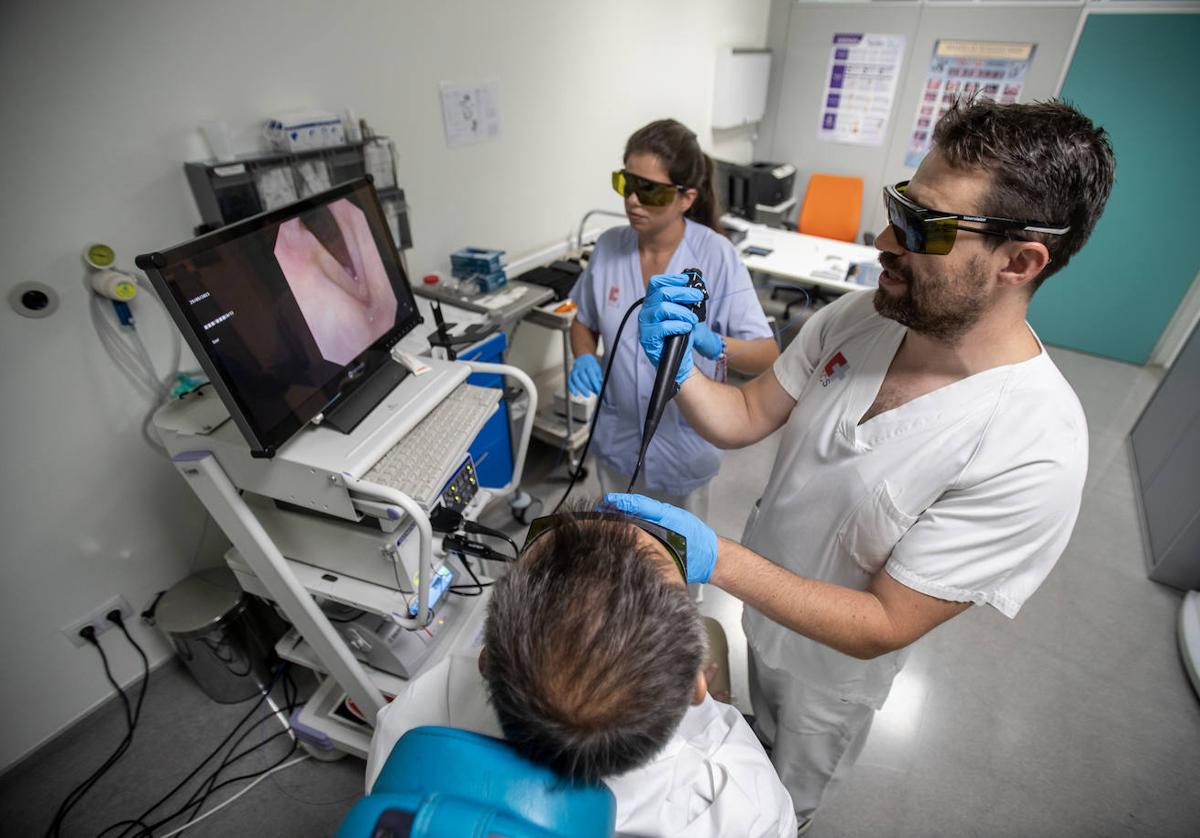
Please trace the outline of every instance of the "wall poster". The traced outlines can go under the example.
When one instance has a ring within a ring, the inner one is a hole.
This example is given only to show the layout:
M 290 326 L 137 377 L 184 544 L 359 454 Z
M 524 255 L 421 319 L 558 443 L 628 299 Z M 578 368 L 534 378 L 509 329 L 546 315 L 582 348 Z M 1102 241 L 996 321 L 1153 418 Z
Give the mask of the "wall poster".
M 934 125 L 957 98 L 981 98 L 1003 103 L 1018 102 L 1037 44 L 1002 42 L 953 40 L 939 40 L 935 43 L 929 71 L 914 121 L 905 158 L 905 166 L 917 167 L 930 148 Z
M 883 143 L 900 71 L 906 40 L 903 35 L 837 33 L 833 38 L 825 91 L 820 112 L 818 139 L 822 140 L 863 145 L 879 145 Z
M 447 147 L 455 148 L 496 139 L 500 135 L 499 81 L 487 81 L 474 84 L 457 84 L 441 81 L 440 92 Z

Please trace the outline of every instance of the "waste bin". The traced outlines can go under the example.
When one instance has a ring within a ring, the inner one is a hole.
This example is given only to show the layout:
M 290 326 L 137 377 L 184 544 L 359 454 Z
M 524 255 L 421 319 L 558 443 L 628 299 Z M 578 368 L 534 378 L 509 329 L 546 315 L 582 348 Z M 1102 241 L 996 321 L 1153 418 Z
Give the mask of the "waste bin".
M 274 633 L 258 614 L 262 606 L 240 588 L 233 573 L 225 568 L 215 568 L 198 572 L 179 582 L 163 595 L 155 610 L 155 621 L 170 639 L 176 651 L 203 691 L 219 703 L 236 703 L 258 695 L 270 682 L 270 664 L 273 654 Z

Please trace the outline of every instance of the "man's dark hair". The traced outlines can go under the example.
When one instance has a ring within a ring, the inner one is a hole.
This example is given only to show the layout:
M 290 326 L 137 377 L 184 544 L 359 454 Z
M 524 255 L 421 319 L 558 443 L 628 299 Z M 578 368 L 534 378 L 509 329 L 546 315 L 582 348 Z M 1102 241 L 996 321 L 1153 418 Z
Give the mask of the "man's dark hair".
M 533 542 L 526 554 L 495 587 L 487 613 L 483 670 L 490 697 L 506 739 L 525 757 L 548 766 L 569 780 L 593 783 L 644 765 L 669 741 L 690 703 L 707 644 L 699 613 L 683 585 L 670 585 L 657 556 L 638 542 L 637 529 L 618 513 L 600 519 L 578 517 L 581 507 L 556 514 L 556 526 Z
M 1045 243 L 1051 260 L 1031 285 L 1031 294 L 1047 277 L 1062 269 L 1087 241 L 1106 204 L 1114 180 L 1115 160 L 1106 132 L 1065 102 L 1054 101 L 1019 104 L 1000 104 L 987 100 L 956 103 L 936 124 L 933 139 L 936 149 L 954 169 L 982 168 L 991 175 L 991 184 L 978 213 L 1058 226 L 1070 226 L 1070 231 L 1060 236 L 1023 232 L 1020 237 Z M 1002 240 L 988 238 L 997 247 Z

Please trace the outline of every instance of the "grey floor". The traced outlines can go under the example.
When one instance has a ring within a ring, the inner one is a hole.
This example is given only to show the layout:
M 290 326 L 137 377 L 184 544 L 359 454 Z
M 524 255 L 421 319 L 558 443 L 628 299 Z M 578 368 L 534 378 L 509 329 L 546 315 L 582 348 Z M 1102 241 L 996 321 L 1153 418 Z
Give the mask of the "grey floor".
M 1080 396 L 1091 426 L 1091 465 L 1081 513 L 1072 541 L 1055 571 L 1014 621 L 986 608 L 973 609 L 921 640 L 877 719 L 859 765 L 826 801 L 810 836 L 987 836 L 1200 835 L 1200 704 L 1179 662 L 1175 626 L 1182 594 L 1147 580 L 1125 437 L 1158 380 L 1152 371 L 1068 351 L 1051 353 Z M 214 748 L 250 705 L 222 706 L 206 700 L 181 669 L 168 665 L 154 674 L 137 738 L 128 754 L 73 811 L 62 835 L 94 835 L 116 820 L 138 815 Z M 272 776 L 187 835 L 328 835 L 361 791 L 363 763 L 348 758 L 335 764 L 305 762 Z M 110 704 L 0 779 L 0 831 L 7 835 L 43 834 L 62 797 L 99 764 L 119 740 L 124 727 L 119 706 Z M 776 440 L 731 454 L 713 486 L 711 522 L 721 534 L 736 537 L 770 466 Z M 739 604 L 716 589 L 707 589 L 701 609 L 721 621 L 729 635 L 735 704 L 749 709 Z M 555 451 L 535 447 L 530 462 L 531 489 L 550 500 L 564 487 L 551 476 L 562 472 Z M 278 740 L 246 759 L 246 772 L 269 765 L 287 752 L 286 742 Z M 488 519 L 503 524 L 507 511 L 497 508 Z M 264 724 L 246 743 L 262 741 Z M 577 493 L 596 493 L 591 479 Z M 237 786 L 216 792 L 221 801 Z

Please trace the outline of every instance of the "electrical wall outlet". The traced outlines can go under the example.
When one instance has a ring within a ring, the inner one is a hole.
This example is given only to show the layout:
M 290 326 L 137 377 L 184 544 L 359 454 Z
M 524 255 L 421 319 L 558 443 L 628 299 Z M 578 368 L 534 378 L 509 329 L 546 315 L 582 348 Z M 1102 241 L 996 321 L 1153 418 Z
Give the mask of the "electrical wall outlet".
M 94 629 L 97 637 L 110 629 L 116 628 L 116 624 L 108 619 L 106 615 L 114 610 L 119 610 L 123 620 L 127 625 L 133 620 L 134 610 L 123 596 L 117 595 L 70 624 L 62 628 L 62 632 L 76 647 L 81 647 L 88 643 L 79 633 L 85 626 L 91 625 Z

